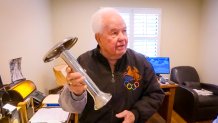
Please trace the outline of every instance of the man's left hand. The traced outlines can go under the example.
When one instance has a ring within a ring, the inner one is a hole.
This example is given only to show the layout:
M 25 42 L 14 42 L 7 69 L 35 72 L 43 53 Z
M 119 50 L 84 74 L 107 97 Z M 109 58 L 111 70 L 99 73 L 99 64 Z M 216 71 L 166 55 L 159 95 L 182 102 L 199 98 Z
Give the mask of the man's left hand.
M 125 110 L 124 111 L 117 114 L 116 115 L 117 118 L 124 118 L 124 121 L 121 123 L 134 123 L 135 119 L 135 116 L 134 115 L 131 111 Z

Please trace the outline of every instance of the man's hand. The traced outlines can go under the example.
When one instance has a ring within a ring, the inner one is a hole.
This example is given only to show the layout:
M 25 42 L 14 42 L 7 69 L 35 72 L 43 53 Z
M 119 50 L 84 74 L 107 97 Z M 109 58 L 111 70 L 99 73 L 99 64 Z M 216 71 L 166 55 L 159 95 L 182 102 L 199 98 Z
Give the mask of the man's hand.
M 67 67 L 66 72 L 67 72 L 67 76 L 66 77 L 69 87 L 70 91 L 74 93 L 74 94 L 78 96 L 82 95 L 84 91 L 85 91 L 87 87 L 85 83 L 84 82 L 84 77 L 78 72 L 73 72 L 71 68 L 69 67 Z
M 121 123 L 134 123 L 135 119 L 135 116 L 134 115 L 131 111 L 125 110 L 124 111 L 117 114 L 116 115 L 117 118 L 124 118 L 124 121 Z

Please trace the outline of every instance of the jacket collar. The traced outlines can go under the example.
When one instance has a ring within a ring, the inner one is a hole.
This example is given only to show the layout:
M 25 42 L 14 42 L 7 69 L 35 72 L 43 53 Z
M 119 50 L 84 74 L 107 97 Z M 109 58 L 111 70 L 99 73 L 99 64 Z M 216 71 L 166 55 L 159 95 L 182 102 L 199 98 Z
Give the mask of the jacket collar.
M 107 59 L 100 53 L 100 47 L 98 44 L 97 46 L 94 50 L 94 55 L 100 62 L 106 66 L 108 66 L 110 69 L 110 66 Z M 119 59 L 118 60 L 115 66 L 115 71 L 118 71 L 122 69 L 122 70 L 126 68 L 127 62 L 127 53 L 126 53 Z

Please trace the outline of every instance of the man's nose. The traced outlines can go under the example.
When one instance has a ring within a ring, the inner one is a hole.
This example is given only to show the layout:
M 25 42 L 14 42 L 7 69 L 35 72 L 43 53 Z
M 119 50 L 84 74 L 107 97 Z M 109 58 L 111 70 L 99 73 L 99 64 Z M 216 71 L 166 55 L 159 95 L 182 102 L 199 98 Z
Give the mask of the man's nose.
M 127 38 L 127 35 L 125 33 L 121 32 L 120 32 L 118 36 L 119 36 L 119 40 L 123 40 Z

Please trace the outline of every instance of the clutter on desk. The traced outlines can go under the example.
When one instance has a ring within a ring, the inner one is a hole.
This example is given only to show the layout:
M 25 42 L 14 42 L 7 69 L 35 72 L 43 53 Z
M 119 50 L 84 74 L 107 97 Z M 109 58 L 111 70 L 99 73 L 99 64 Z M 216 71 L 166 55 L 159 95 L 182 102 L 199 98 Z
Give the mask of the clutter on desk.
M 21 57 L 18 58 L 13 59 L 9 62 L 11 77 L 11 83 L 6 85 L 4 85 L 2 81 L 0 75 L 0 123 L 27 123 L 29 120 L 38 109 L 41 108 L 43 99 L 47 96 L 45 94 L 37 90 L 36 86 L 33 81 L 25 79 L 21 71 Z
M 38 91 L 37 90 L 35 84 L 30 80 L 26 80 L 22 81 L 12 85 L 10 88 L 0 90 L 0 114 L 0 123 L 14 123 L 14 120 L 18 120 L 19 119 L 23 122 L 16 122 L 19 123 L 24 123 L 30 119 L 31 116 L 32 118 L 33 113 L 39 109 L 45 96 L 44 94 Z M 10 107 L 10 105 L 12 105 L 11 107 L 15 106 L 17 110 L 12 111 Z M 30 100 L 30 97 L 32 101 L 28 101 Z
M 8 103 L 6 104 L 2 107 L 1 108 L 0 119 L 0 123 L 21 123 L 23 122 L 21 117 L 20 114 L 20 108 L 18 108 Z
M 11 59 L 9 63 L 10 67 L 11 79 L 11 83 L 15 84 L 23 80 L 25 80 L 25 78 L 23 76 L 21 69 L 21 63 L 22 57 L 17 58 Z
M 50 95 L 46 96 L 42 103 L 43 103 L 43 106 L 46 107 L 60 107 L 59 102 L 58 104 L 59 94 L 48 94 Z

